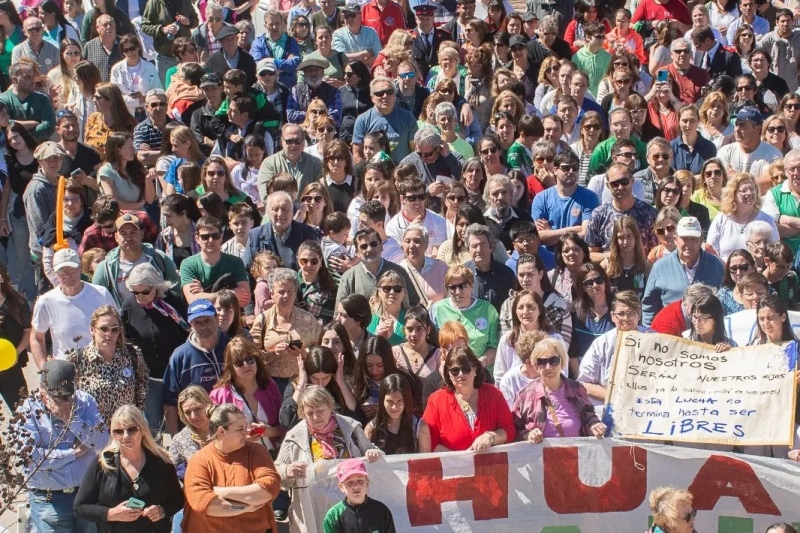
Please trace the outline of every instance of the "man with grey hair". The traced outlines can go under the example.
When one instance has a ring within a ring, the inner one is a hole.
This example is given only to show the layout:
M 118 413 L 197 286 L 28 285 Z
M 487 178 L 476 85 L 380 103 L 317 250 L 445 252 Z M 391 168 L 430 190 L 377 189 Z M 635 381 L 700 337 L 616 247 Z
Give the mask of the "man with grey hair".
M 438 212 L 441 204 L 441 197 L 450 181 L 461 181 L 461 167 L 464 161 L 462 157 L 451 152 L 447 143 L 443 143 L 439 132 L 432 126 L 425 125 L 414 134 L 415 151 L 404 158 L 401 162 L 413 165 L 426 187 L 432 201 L 431 208 Z
M 268 184 L 274 176 L 280 173 L 288 173 L 294 177 L 298 183 L 298 190 L 302 191 L 305 187 L 323 175 L 322 163 L 320 159 L 309 154 L 304 151 L 305 141 L 305 133 L 301 126 L 297 124 L 288 123 L 283 125 L 281 132 L 282 150 L 266 158 L 259 169 L 257 181 L 259 193 L 262 199 L 267 197 Z
M 766 245 L 773 241 L 772 232 L 772 227 L 768 222 L 761 220 L 755 220 L 746 225 L 745 230 L 745 240 L 747 249 L 753 257 L 756 263 L 756 270 L 761 273 L 765 268 L 764 258 L 765 256 Z M 795 270 L 797 270 L 797 259 L 795 262 Z
M 359 115 L 355 120 L 352 144 L 354 162 L 360 162 L 363 158 L 363 148 L 364 136 L 368 133 L 379 131 L 384 131 L 393 147 L 391 156 L 394 162 L 399 163 L 415 149 L 414 137 L 417 131 L 417 119 L 412 113 L 397 106 L 396 101 L 395 87 L 392 80 L 386 77 L 378 76 L 370 82 L 370 93 L 374 107 Z M 347 30 L 346 27 L 336 31 Z
M 500 240 L 510 253 L 514 250 L 510 234 L 511 228 L 518 223 L 524 221 L 533 222 L 530 213 L 511 205 L 514 186 L 509 178 L 502 174 L 496 174 L 489 177 L 484 190 L 484 200 L 487 206 L 487 210 L 484 214 L 489 229 L 495 240 Z
M 681 37 L 672 41 L 670 47 L 672 63 L 666 68 L 669 76 L 669 82 L 655 82 L 650 94 L 654 94 L 667 84 L 677 99 L 686 104 L 692 105 L 700 99 L 702 89 L 710 83 L 711 79 L 709 73 L 701 68 L 692 64 L 692 47 L 687 39 Z
M 404 254 L 404 259 L 398 263 L 407 273 L 420 298 L 420 302 L 424 307 L 429 308 L 431 304 L 445 297 L 446 290 L 444 281 L 448 268 L 447 264 L 435 258 L 427 256 L 425 253 L 429 243 L 429 235 L 426 226 L 411 223 L 403 233 L 401 243 Z
M 221 44 L 216 37 L 221 28 L 228 25 L 224 21 L 222 6 L 215 2 L 209 2 L 205 8 L 205 22 L 192 31 L 191 38 L 197 48 L 198 54 L 199 62 L 204 63 L 208 59 L 209 55 L 216 52 L 221 49 Z
M 11 64 L 17 64 L 21 58 L 26 58 L 38 64 L 41 72 L 46 73 L 51 69 L 59 65 L 59 48 L 43 38 L 45 28 L 42 20 L 35 16 L 28 16 L 23 23 L 22 30 L 25 36 L 25 40 L 14 46 L 11 56 Z
M 659 191 L 661 180 L 672 174 L 673 151 L 669 141 L 663 137 L 655 137 L 648 142 L 646 150 L 646 155 L 648 166 L 634 174 L 632 178 L 644 186 L 645 194 L 643 200 L 649 204 L 654 204 L 655 200 L 655 195 Z M 677 140 L 681 141 L 680 136 Z
M 465 160 L 475 156 L 474 148 L 463 138 L 457 134 L 456 127 L 458 124 L 458 113 L 455 106 L 449 102 L 442 102 L 436 106 L 434 113 L 435 115 L 435 122 L 439 129 L 442 140 L 463 166 Z
M 797 255 L 800 244 L 800 150 L 792 149 L 784 157 L 784 171 L 787 178 L 783 183 L 771 188 L 764 198 L 761 210 L 774 218 L 782 241 L 792 248 L 792 254 Z
M 508 266 L 495 260 L 492 255 L 495 240 L 489 228 L 485 225 L 474 223 L 467 227 L 465 233 L 465 240 L 469 254 L 472 260 L 465 264 L 475 275 L 475 281 L 473 287 L 473 296 L 490 302 L 499 313 L 503 303 L 507 299 L 509 294 L 514 287 L 516 279 L 515 273 Z
M 167 116 L 167 94 L 161 89 L 152 89 L 145 95 L 145 106 L 147 117 L 134 128 L 134 146 L 139 160 L 145 165 L 154 166 L 160 154 L 164 130 L 169 123 L 176 123 Z
M 293 201 L 291 196 L 284 192 L 275 192 L 267 196 L 263 196 L 266 200 L 266 212 L 268 219 L 260 226 L 250 230 L 248 245 L 244 252 L 243 260 L 245 267 L 249 270 L 255 256 L 262 251 L 270 251 L 280 257 L 284 267 L 298 270 L 296 255 L 300 244 L 307 240 L 319 241 L 319 237 L 314 228 L 303 223 L 293 220 Z
M 714 295 L 716 291 L 710 286 L 703 283 L 695 283 L 685 288 L 683 298 L 667 305 L 656 314 L 649 328 L 656 332 L 680 337 L 684 331 L 691 327 L 691 310 L 697 300 Z
M 549 14 L 541 19 L 539 26 L 536 31 L 542 44 L 544 44 L 557 58 L 568 58 L 573 55 L 569 44 L 562 37 L 565 31 L 559 31 L 560 20 L 559 14 Z

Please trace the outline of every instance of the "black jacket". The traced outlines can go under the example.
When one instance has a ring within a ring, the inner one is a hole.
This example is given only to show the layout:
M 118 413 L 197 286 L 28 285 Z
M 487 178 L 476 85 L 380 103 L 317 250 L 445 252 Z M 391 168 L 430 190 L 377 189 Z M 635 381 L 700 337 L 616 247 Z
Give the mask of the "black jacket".
M 256 81 L 256 63 L 254 59 L 250 54 L 239 48 L 239 58 L 237 66 L 237 70 L 241 70 L 247 75 L 246 87 L 253 85 Z M 231 69 L 225 59 L 222 49 L 210 55 L 206 63 L 206 72 L 218 74 L 221 79 L 224 73 Z
M 413 110 L 401 93 L 399 88 L 396 88 L 395 92 L 396 96 L 396 102 L 398 106 L 410 112 L 415 116 L 419 117 L 422 112 L 422 107 L 424 102 L 431 93 L 427 86 L 423 85 L 417 85 L 415 88 L 414 101 Z
M 441 42 L 448 40 L 452 40 L 452 35 L 443 29 L 434 28 L 433 33 L 433 43 L 431 47 L 426 46 L 424 40 L 420 35 L 419 29 L 412 30 L 412 37 L 411 50 L 414 58 L 417 62 L 422 72 L 422 80 L 427 79 L 428 74 L 432 66 L 438 65 L 438 49 Z
M 185 498 L 174 467 L 171 463 L 156 456 L 145 449 L 146 461 L 139 475 L 138 489 L 135 489 L 130 479 L 119 464 L 119 453 L 106 452 L 106 457 L 116 468 L 111 472 L 106 472 L 97 460 L 87 469 L 74 500 L 74 512 L 77 517 L 97 523 L 98 533 L 169 533 L 171 529 L 171 517 L 184 507 Z M 155 523 L 143 517 L 133 522 L 107 522 L 106 517 L 109 509 L 116 506 L 120 503 L 134 497 L 145 502 L 145 507 L 159 505 L 164 508 L 165 518 Z
M 513 245 L 509 233 L 512 227 L 518 223 L 525 221 L 531 222 L 532 220 L 530 213 L 515 207 L 514 206 L 513 211 L 516 216 L 513 216 L 502 224 L 499 224 L 490 218 L 486 218 L 487 225 L 496 240 L 500 240 L 504 245 L 508 251 L 513 251 Z
M 342 108 L 342 118 L 339 133 L 340 139 L 348 143 L 352 143 L 354 127 L 355 122 L 358 116 L 371 109 L 374 105 L 371 99 L 369 89 L 366 88 L 356 91 L 346 84 L 338 89 L 340 96 Z
M 385 533 L 395 533 L 396 531 L 391 510 L 383 503 L 368 496 L 363 504 L 354 506 L 348 503 L 346 499 L 333 506 L 326 514 L 325 519 L 326 531 L 330 529 L 339 533 L 370 533 L 374 532 Z
M 723 47 L 719 46 L 707 69 L 713 81 L 717 76 L 724 74 L 729 76 L 735 79 L 737 76 L 742 75 L 742 70 L 741 59 L 739 55 L 728 51 Z M 703 64 L 703 59 L 704 53 L 697 51 L 695 54 L 695 59 L 694 64 L 700 66 Z
M 146 309 L 137 303 L 133 295 L 128 295 L 122 302 L 121 311 L 122 321 L 124 325 L 126 339 L 141 349 L 151 377 L 162 379 L 173 351 L 179 346 L 185 342 L 189 333 L 171 318 L 164 315 L 156 309 Z M 187 305 L 182 298 L 178 298 L 168 292 L 164 300 L 174 308 L 182 318 L 186 319 Z

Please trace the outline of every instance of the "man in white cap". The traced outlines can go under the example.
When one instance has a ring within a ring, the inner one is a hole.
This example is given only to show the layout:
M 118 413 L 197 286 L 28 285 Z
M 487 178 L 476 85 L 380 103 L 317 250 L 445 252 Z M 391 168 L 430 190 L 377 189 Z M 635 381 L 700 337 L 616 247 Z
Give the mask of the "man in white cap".
M 702 250 L 702 229 L 697 217 L 683 217 L 678 222 L 675 239 L 676 250 L 663 257 L 654 264 L 648 278 L 642 303 L 642 325 L 649 327 L 656 314 L 664 307 L 682 298 L 686 287 L 695 283 L 702 283 L 715 288 L 720 287 L 726 269 L 720 259 Z
M 336 88 L 323 80 L 325 69 L 331 65 L 328 60 L 319 58 L 305 58 L 297 68 L 304 74 L 303 81 L 299 82 L 291 91 L 287 104 L 287 117 L 289 122 L 300 124 L 304 123 L 306 119 L 306 112 L 309 102 L 315 99 L 320 99 L 325 103 L 330 117 L 339 125 L 342 117 L 342 105 L 340 93 Z
M 90 320 L 93 312 L 103 304 L 119 308 L 108 290 L 82 281 L 80 259 L 77 252 L 68 247 L 55 252 L 53 259 L 53 268 L 60 283 L 58 287 L 47 292 L 38 299 L 33 309 L 32 328 L 30 339 L 30 349 L 37 367 L 41 369 L 48 358 L 45 342 L 45 335 L 49 330 L 52 340 L 52 355 L 57 359 L 62 359 L 65 350 L 85 347 L 91 341 Z

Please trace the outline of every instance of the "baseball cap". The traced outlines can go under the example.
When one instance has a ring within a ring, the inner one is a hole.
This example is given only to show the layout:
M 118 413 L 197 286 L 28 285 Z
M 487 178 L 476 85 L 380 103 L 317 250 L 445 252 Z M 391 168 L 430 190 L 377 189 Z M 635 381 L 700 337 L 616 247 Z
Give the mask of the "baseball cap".
M 41 385 L 48 394 L 55 397 L 64 397 L 73 395 L 75 391 L 76 366 L 71 362 L 64 360 L 54 360 L 45 361 L 41 371 Z
M 526 46 L 527 42 L 525 38 L 520 35 L 516 35 L 512 36 L 509 42 L 509 48 L 512 48 L 519 45 Z
M 216 73 L 211 73 L 207 74 L 204 74 L 201 78 L 200 88 L 211 86 L 222 86 L 222 81 Z
M 344 12 L 352 12 L 356 13 L 361 11 L 361 5 L 357 2 L 349 1 L 345 3 L 345 5 L 340 9 Z
M 257 65 L 257 74 L 261 75 L 267 73 L 273 73 L 277 72 L 277 70 L 274 59 L 270 57 L 271 58 L 264 58 L 259 61 Z
M 702 237 L 702 228 L 697 218 L 693 217 L 684 217 L 679 220 L 677 225 L 676 234 L 681 237 Z
M 204 317 L 216 316 L 216 311 L 213 303 L 206 299 L 200 299 L 193 302 L 188 308 L 188 322 L 191 322 L 197 318 Z
M 522 15 L 522 18 L 523 22 L 529 22 L 533 20 L 538 20 L 538 16 L 535 13 L 528 11 Z
M 748 121 L 753 122 L 757 125 L 761 125 L 763 122 L 763 118 L 760 112 L 754 107 L 743 107 L 735 114 L 736 122 L 743 121 Z
M 68 247 L 55 252 L 53 259 L 53 268 L 56 272 L 65 267 L 81 268 L 81 266 L 79 257 L 76 251 Z
M 338 481 L 342 483 L 354 475 L 359 475 L 368 476 L 364 463 L 361 459 L 354 458 L 345 460 L 337 465 L 336 469 Z
M 124 214 L 117 218 L 115 222 L 115 226 L 116 230 L 120 230 L 123 226 L 127 224 L 133 224 L 136 228 L 141 229 L 141 221 L 136 215 L 128 213 L 129 214 Z

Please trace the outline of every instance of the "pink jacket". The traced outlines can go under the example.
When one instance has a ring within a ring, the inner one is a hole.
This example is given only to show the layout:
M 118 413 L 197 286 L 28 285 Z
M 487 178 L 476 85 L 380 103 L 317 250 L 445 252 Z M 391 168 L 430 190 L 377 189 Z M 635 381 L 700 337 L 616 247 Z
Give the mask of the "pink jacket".
M 276 383 L 271 378 L 268 383 L 267 387 L 257 390 L 254 394 L 255 398 L 263 409 L 267 416 L 267 424 L 272 427 L 279 427 L 279 413 L 282 401 L 279 389 Z M 215 389 L 209 394 L 214 404 L 232 403 L 246 412 L 250 409 L 245 405 L 243 401 L 235 397 L 229 384 Z M 281 439 L 271 439 L 273 444 L 276 448 Z

